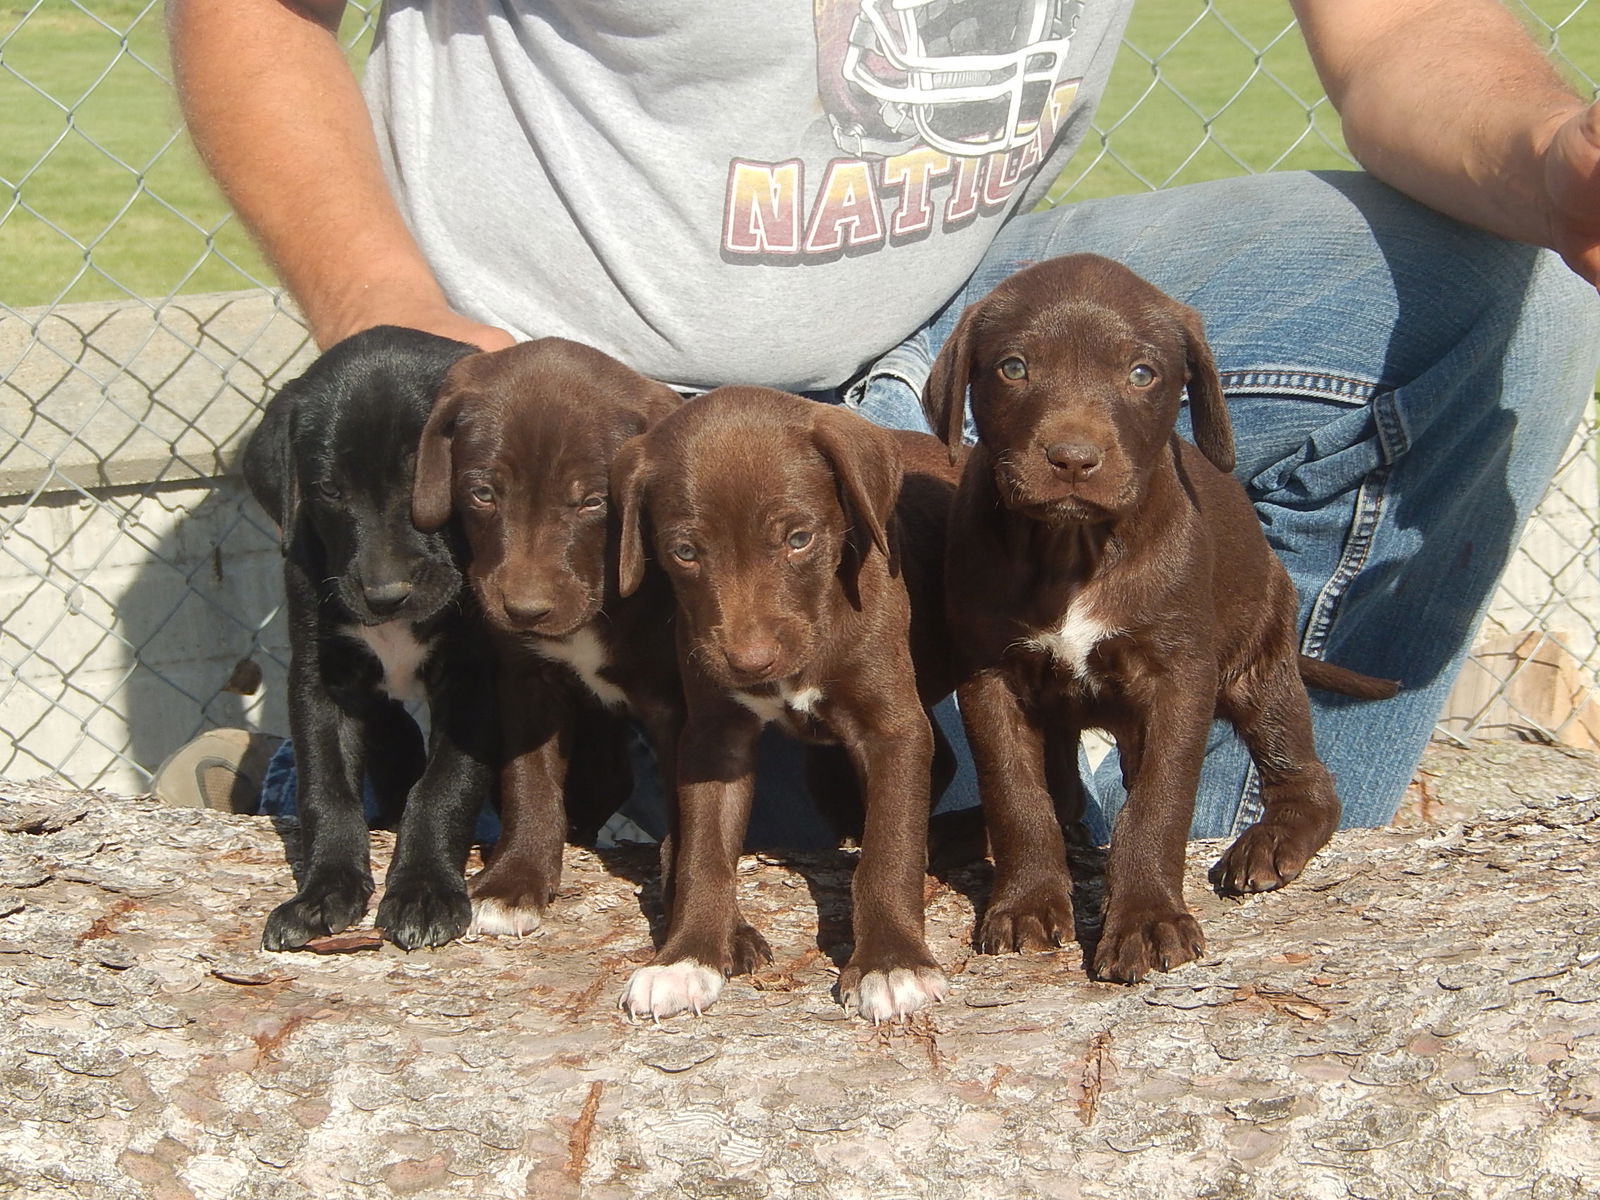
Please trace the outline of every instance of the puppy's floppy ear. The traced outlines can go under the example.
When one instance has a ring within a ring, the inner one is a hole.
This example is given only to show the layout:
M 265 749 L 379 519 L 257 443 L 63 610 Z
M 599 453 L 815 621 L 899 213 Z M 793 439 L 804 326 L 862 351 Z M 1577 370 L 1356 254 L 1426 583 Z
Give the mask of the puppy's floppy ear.
M 852 411 L 832 405 L 818 404 L 813 415 L 812 435 L 814 445 L 830 465 L 837 480 L 841 499 L 852 530 L 865 532 L 873 545 L 887 557 L 890 551 L 887 531 L 902 484 L 903 472 L 900 451 L 892 435 Z
M 1187 391 L 1195 443 L 1205 456 L 1220 470 L 1230 474 L 1235 467 L 1235 450 L 1232 429 L 1218 372 L 1203 330 L 1202 318 L 1195 310 L 1185 307 L 1183 311 L 1186 334 Z
M 649 476 L 646 442 L 647 435 L 637 435 L 622 444 L 613 460 L 610 471 L 610 489 L 613 503 L 620 521 L 618 581 L 620 595 L 626 597 L 636 592 L 643 579 L 646 556 L 643 529 L 643 512 L 644 492 Z
M 294 411 L 301 384 L 298 379 L 283 387 L 267 405 L 260 423 L 247 442 L 241 461 L 242 473 L 251 492 L 263 509 L 280 528 L 280 550 L 287 554 L 299 501 L 299 490 L 293 452 Z
M 922 404 L 931 429 L 949 448 L 952 464 L 957 460 L 962 441 L 966 410 L 966 395 L 971 372 L 971 356 L 974 326 L 983 304 L 981 299 L 967 307 L 937 357 L 923 391 Z
M 465 377 L 466 373 L 459 361 L 446 376 L 444 384 L 431 409 L 420 438 L 412 490 L 412 522 L 419 530 L 430 532 L 443 527 L 452 513 L 453 439 L 458 418 L 470 394 Z

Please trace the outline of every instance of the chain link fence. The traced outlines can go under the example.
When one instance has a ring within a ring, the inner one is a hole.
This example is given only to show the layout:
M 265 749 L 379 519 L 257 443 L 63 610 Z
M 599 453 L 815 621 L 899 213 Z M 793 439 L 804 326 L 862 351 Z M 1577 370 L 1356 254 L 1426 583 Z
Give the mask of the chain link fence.
M 314 353 L 304 328 L 197 165 L 172 99 L 159 0 L 26 0 L 0 14 L 0 776 L 58 775 L 76 786 L 142 792 L 166 753 L 213 724 L 287 730 L 281 687 L 287 658 L 276 533 L 246 495 L 231 467 L 265 397 L 301 370 Z M 1056 202 L 1249 172 L 1348 164 L 1336 120 L 1321 93 L 1285 7 L 1277 0 L 1141 0 L 1093 136 L 1051 197 Z M 1516 733 L 1600 747 L 1595 687 L 1600 655 L 1600 575 L 1594 426 L 1579 437 L 1522 544 L 1441 730 L 1455 736 Z M 1600 23 L 1586 1 L 1534 2 L 1522 12 L 1555 61 L 1591 93 L 1600 70 Z M 377 6 L 354 3 L 341 33 L 359 63 Z

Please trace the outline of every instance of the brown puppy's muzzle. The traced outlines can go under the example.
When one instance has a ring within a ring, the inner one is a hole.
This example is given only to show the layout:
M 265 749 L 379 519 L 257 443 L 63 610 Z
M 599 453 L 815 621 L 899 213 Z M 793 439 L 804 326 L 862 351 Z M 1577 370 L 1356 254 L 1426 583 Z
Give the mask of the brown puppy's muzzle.
M 499 579 L 492 577 L 476 582 L 486 615 L 493 624 L 510 633 L 555 638 L 566 637 L 595 618 L 600 608 L 600 596 L 576 587 L 539 586 L 538 581 L 513 576 Z
M 989 443 L 995 464 L 995 478 L 1000 495 L 1009 508 L 1045 518 L 1053 515 L 1075 520 L 1117 515 L 1126 510 L 1135 495 L 1134 470 L 1115 432 L 1099 422 L 1046 420 L 1015 443 Z

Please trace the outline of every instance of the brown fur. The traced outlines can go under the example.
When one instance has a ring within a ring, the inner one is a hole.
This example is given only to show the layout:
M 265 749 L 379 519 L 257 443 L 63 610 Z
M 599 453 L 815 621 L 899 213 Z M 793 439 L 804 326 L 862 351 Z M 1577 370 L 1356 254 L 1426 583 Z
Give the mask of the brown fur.
M 500 783 L 504 833 L 487 867 L 470 883 L 475 909 L 491 901 L 519 927 L 533 925 L 555 894 L 569 820 L 579 838 L 592 839 L 600 823 L 627 796 L 626 750 L 617 710 L 624 706 L 643 722 L 668 768 L 683 710 L 670 631 L 670 591 L 657 573 L 627 601 L 617 594 L 615 562 L 619 528 L 610 498 L 609 471 L 617 448 L 680 405 L 676 394 L 590 347 L 551 337 L 464 359 L 453 369 L 421 439 L 412 513 L 419 527 L 431 529 L 458 511 L 472 550 L 467 576 L 510 664 L 501 676 L 500 707 L 505 754 Z M 590 769 L 574 781 L 571 755 L 590 746 Z M 585 645 L 594 669 L 586 680 L 570 664 Z
M 1197 315 L 1113 261 L 1082 254 L 1028 267 L 966 310 L 936 364 L 924 396 L 930 419 L 952 445 L 959 443 L 968 386 L 979 436 L 953 509 L 947 575 L 949 619 L 966 661 L 958 693 L 976 763 L 996 864 L 996 885 L 977 938 L 986 952 L 1048 946 L 1072 937 L 1073 921 L 1061 823 L 1082 813 L 1076 749 L 1083 728 L 1104 728 L 1116 738 L 1129 793 L 1110 845 L 1105 922 L 1092 967 L 1101 978 L 1131 981 L 1195 958 L 1205 942 L 1181 895 L 1184 855 L 1209 725 L 1216 714 L 1233 722 L 1258 765 L 1265 812 L 1221 858 L 1213 877 L 1225 892 L 1264 891 L 1290 882 L 1337 827 L 1340 808 L 1329 773 L 1316 756 L 1294 629 L 1296 602 L 1289 576 L 1270 550 L 1247 496 L 1232 476 L 1233 442 L 1221 386 Z M 1307 659 L 1306 677 L 1354 696 L 1393 695 L 1395 685 Z M 1186 387 L 1199 449 L 1176 436 L 1173 425 Z
M 765 707 L 796 735 L 841 743 L 856 768 L 866 809 L 861 857 L 854 883 L 855 950 L 840 976 L 840 996 L 874 1019 L 895 1018 L 942 994 L 943 980 L 922 936 L 922 898 L 934 739 L 926 708 L 953 686 L 939 600 L 943 523 L 955 475 L 935 438 L 880 430 L 852 412 L 765 389 L 728 387 L 698 398 L 625 447 L 617 462 L 615 491 L 623 512 L 622 575 L 624 591 L 641 576 L 648 545 L 673 582 L 687 713 L 678 762 L 679 830 L 667 936 L 653 965 L 691 962 L 724 974 L 749 971 L 769 956 L 766 942 L 740 915 L 733 888 L 752 797 L 756 746 Z M 893 970 L 918 978 L 917 999 L 883 1001 L 876 991 Z M 624 996 L 635 1015 L 667 1015 L 657 1006 Z M 902 488 L 904 461 L 918 466 Z

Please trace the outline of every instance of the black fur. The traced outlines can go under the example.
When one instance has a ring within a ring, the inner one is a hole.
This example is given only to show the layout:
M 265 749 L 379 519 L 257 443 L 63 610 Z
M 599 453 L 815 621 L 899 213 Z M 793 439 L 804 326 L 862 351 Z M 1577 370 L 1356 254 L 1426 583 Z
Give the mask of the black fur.
M 269 915 L 262 942 L 267 950 L 293 949 L 359 921 L 373 890 L 361 789 L 364 774 L 373 783 L 382 821 L 399 823 L 398 840 L 376 921 L 392 940 L 406 949 L 445 943 L 466 931 L 471 913 L 463 876 L 475 818 L 492 784 L 495 721 L 492 661 L 461 572 L 462 542 L 452 528 L 423 534 L 410 521 L 412 481 L 419 436 L 449 367 L 474 347 L 413 330 L 379 326 L 337 343 L 272 399 L 243 456 L 244 477 L 256 498 L 282 530 L 291 655 L 288 702 L 298 770 L 298 803 L 304 851 L 299 893 Z M 404 691 L 404 673 L 385 681 L 412 639 L 419 643 L 415 690 L 428 701 L 431 730 L 426 750 L 415 723 L 385 683 Z M 381 658 L 363 632 L 386 644 Z

